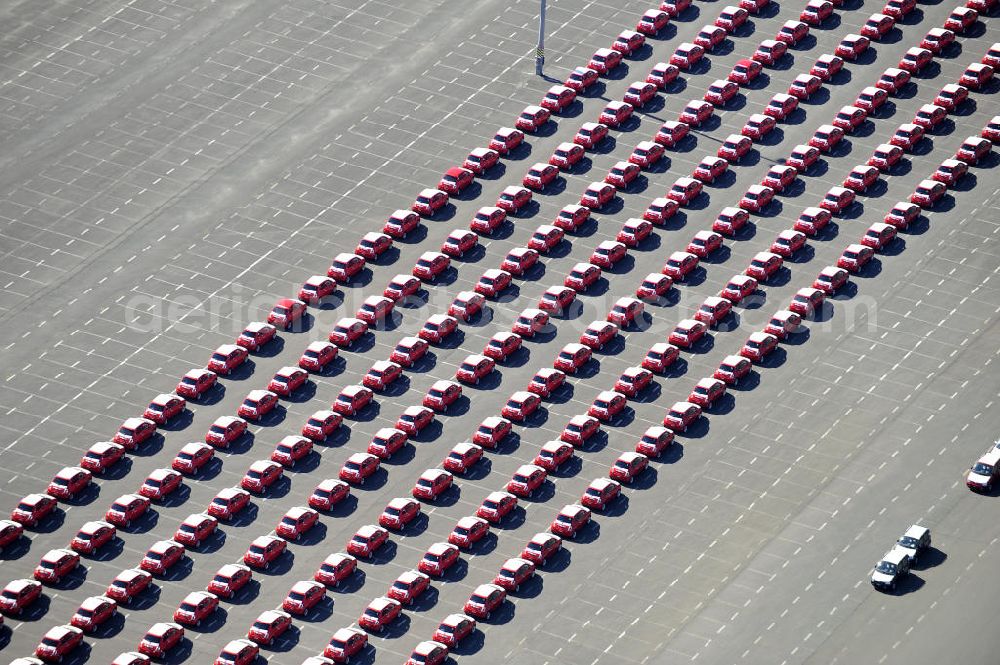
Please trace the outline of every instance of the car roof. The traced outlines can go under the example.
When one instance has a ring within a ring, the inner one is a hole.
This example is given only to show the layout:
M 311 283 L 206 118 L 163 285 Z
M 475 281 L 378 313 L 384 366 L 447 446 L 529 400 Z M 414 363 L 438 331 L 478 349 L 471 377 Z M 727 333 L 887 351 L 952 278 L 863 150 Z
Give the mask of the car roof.
M 882 557 L 882 561 L 884 561 L 898 565 L 904 560 L 908 560 L 909 556 L 907 552 L 893 549 L 888 552 Z

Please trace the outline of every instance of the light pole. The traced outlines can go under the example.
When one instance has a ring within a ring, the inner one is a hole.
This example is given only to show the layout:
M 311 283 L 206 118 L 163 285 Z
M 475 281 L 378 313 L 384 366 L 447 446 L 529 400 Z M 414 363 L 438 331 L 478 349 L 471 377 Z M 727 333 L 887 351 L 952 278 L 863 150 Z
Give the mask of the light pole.
M 540 0 L 541 4 L 540 11 L 539 29 L 538 36 L 538 41 L 536 49 L 536 56 L 535 69 L 536 75 L 543 76 L 544 56 L 544 42 L 545 28 L 546 6 L 546 0 Z

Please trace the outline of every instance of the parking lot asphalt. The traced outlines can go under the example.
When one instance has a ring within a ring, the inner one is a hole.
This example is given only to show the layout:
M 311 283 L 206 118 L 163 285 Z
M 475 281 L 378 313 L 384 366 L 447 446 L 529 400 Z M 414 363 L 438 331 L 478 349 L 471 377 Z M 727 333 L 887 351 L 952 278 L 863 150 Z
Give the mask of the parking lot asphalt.
M 18 8 L 5 51 L 11 59 L 4 132 L 4 317 L 12 333 L 0 357 L 6 395 L 0 454 L 9 474 L 0 489 L 10 507 L 147 404 L 298 286 L 439 176 L 643 13 L 644 3 L 551 2 L 546 81 L 531 75 L 536 4 L 485 2 L 459 14 L 445 3 L 344 7 L 300 1 L 199 7 L 166 2 Z M 759 663 L 914 662 L 932 654 L 987 658 L 997 645 L 983 621 L 998 609 L 981 582 L 997 537 L 988 497 L 968 494 L 961 474 L 995 437 L 997 302 L 997 190 L 990 182 L 995 155 L 971 173 L 795 336 L 678 441 L 630 490 L 451 656 L 467 662 L 637 663 L 694 660 Z M 452 448 L 608 309 L 762 175 L 948 15 L 953 5 L 922 3 L 863 64 L 851 64 L 787 123 L 613 270 L 546 334 L 500 365 L 497 378 L 476 388 L 336 511 L 251 589 L 188 639 L 167 661 L 207 660 L 350 538 Z M 649 305 L 643 325 L 625 332 L 533 418 L 409 530 L 275 646 L 261 652 L 273 663 L 292 663 L 313 654 L 437 542 L 615 379 L 795 220 L 993 43 L 993 18 L 987 17 L 807 175 L 664 302 Z M 244 549 L 399 414 L 527 307 L 698 161 L 878 7 L 848 3 L 806 43 L 687 142 L 542 260 L 543 265 L 425 361 L 264 497 L 255 498 L 249 516 L 197 551 L 74 658 L 109 662 Z M 47 628 L 67 621 L 84 597 L 100 593 L 109 581 L 260 458 L 435 313 L 608 170 L 802 8 L 783 3 L 752 21 L 579 165 L 441 280 L 302 390 L 183 492 L 57 589 L 47 589 L 43 609 L 2 629 L 4 656 L 28 655 Z M 550 520 L 696 384 L 795 293 L 995 114 L 995 84 L 973 98 L 794 261 L 730 325 L 690 352 L 514 515 L 369 648 L 361 662 L 398 662 Z M 308 331 L 286 334 L 139 452 L 94 491 L 3 554 L 4 579 L 27 576 L 37 559 L 171 458 L 305 348 L 474 214 L 540 160 L 717 14 L 721 3 L 699 3 L 469 191 L 310 316 Z M 914 521 L 932 527 L 936 548 L 899 594 L 872 592 L 867 571 Z

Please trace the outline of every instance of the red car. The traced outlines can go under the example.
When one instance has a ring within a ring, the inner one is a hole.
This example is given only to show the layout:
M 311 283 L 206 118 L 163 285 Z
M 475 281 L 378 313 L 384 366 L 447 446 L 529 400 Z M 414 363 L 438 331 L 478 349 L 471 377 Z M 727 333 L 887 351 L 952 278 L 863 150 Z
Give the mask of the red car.
M 800 231 L 804 233 L 808 236 L 815 236 L 829 223 L 832 217 L 831 212 L 823 208 L 815 207 L 807 207 L 799 216 L 793 226 L 794 230 Z
M 241 487 L 246 490 L 252 492 L 263 493 L 283 476 L 283 466 L 270 460 L 258 460 L 253 462 L 241 480 Z
M 386 320 L 390 315 L 395 305 L 395 301 L 388 297 L 377 295 L 373 295 L 366 298 L 359 309 L 356 314 L 356 318 L 363 321 L 370 326 L 375 327 L 383 327 Z
M 474 287 L 477 292 L 487 297 L 496 297 L 506 289 L 512 283 L 512 276 L 505 271 L 497 269 L 488 269 L 484 273 Z
M 784 261 L 780 255 L 770 252 L 758 252 L 752 259 L 750 264 L 745 271 L 745 274 L 759 281 L 765 281 L 781 269 Z
M 829 81 L 843 69 L 844 63 L 843 59 L 839 55 L 823 54 L 817 60 L 810 69 L 809 73 L 816 76 L 825 82 Z
M 405 409 L 403 413 L 399 416 L 395 424 L 396 429 L 402 430 L 409 436 L 416 436 L 435 420 L 435 412 L 431 408 L 421 405 L 413 405 Z
M 752 140 L 748 137 L 737 134 L 729 134 L 723 141 L 717 151 L 717 156 L 726 160 L 731 163 L 737 162 L 749 153 L 752 148 L 753 144 Z
M 816 148 L 825 153 L 830 151 L 844 138 L 844 130 L 831 124 L 825 124 L 816 129 L 809 141 L 809 145 Z
M 387 529 L 394 529 L 399 530 L 404 528 L 408 524 L 418 517 L 421 513 L 420 503 L 412 498 L 402 497 L 404 498 L 395 498 L 390 501 L 379 517 L 379 525 Z
M 532 415 L 536 411 L 540 405 L 541 401 L 538 395 L 527 391 L 515 391 L 505 404 L 501 411 L 501 415 L 505 418 L 517 421 L 522 422 Z
M 704 123 L 714 115 L 714 107 L 710 103 L 700 100 L 696 100 L 688 103 L 679 115 L 678 121 L 687 125 L 697 127 Z
M 33 572 L 33 576 L 37 581 L 53 584 L 58 584 L 60 580 L 74 571 L 80 564 L 80 554 L 70 549 L 54 549 L 47 552 L 40 560 Z
M 316 275 L 309 277 L 298 292 L 299 301 L 315 306 L 319 304 L 325 297 L 334 293 L 338 286 L 334 279 L 323 275 Z M 391 243 L 391 238 L 385 234 L 371 233 L 365 236 L 359 244 L 357 249 L 358 253 L 372 259 L 376 258 L 375 250 L 379 247 L 384 247 L 383 252 Z M 275 319 L 277 322 L 279 316 L 275 315 Z M 301 319 L 302 313 L 297 316 Z
M 659 62 L 652 67 L 646 78 L 646 81 L 655 85 L 658 89 L 663 90 L 679 76 L 680 70 L 676 65 L 666 62 Z
M 556 369 L 569 373 L 575 374 L 577 370 L 591 359 L 592 353 L 590 348 L 578 343 L 567 343 L 557 356 L 553 364 Z
M 584 91 L 598 81 L 600 74 L 597 70 L 586 67 L 576 67 L 568 76 L 564 83 L 565 86 L 570 88 L 579 93 Z
M 876 82 L 875 86 L 885 90 L 890 94 L 896 94 L 910 82 L 911 75 L 908 71 L 893 67 L 889 67 L 885 71 Z
M 470 170 L 476 175 L 481 175 L 499 162 L 499 153 L 495 150 L 487 148 L 474 148 L 463 162 L 463 168 Z
M 652 382 L 652 375 L 651 371 L 642 367 L 627 367 L 620 375 L 614 384 L 613 391 L 626 395 L 629 398 L 634 398 Z
M 86 632 L 93 632 L 116 614 L 118 609 L 117 602 L 104 596 L 93 596 L 84 600 L 78 608 L 70 621 L 71 625 Z
M 640 32 L 647 35 L 655 35 L 669 23 L 669 14 L 665 11 L 657 9 L 650 9 L 645 12 L 636 25 L 636 31 Z
M 623 96 L 623 101 L 635 108 L 640 108 L 655 97 L 657 92 L 657 86 L 652 83 L 644 81 L 638 81 L 630 84 Z
M 688 135 L 690 131 L 690 126 L 686 123 L 675 120 L 668 120 L 663 123 L 654 137 L 655 142 L 666 147 L 674 147 Z
M 778 164 L 771 167 L 761 182 L 761 185 L 768 187 L 776 192 L 780 192 L 793 183 L 798 178 L 798 170 L 791 166 Z
M 511 215 L 516 215 L 519 211 L 530 203 L 532 199 L 532 194 L 530 190 L 522 186 L 516 186 L 512 185 L 505 188 L 497 199 L 496 206 L 504 210 Z
M 492 359 L 483 355 L 473 354 L 466 357 L 456 371 L 455 379 L 464 383 L 478 384 L 481 379 L 491 374 L 495 368 L 495 361 Z
M 739 274 L 734 276 L 729 280 L 724 288 L 719 292 L 719 296 L 728 300 L 734 304 L 740 303 L 743 299 L 756 292 L 758 285 L 758 280 L 753 277 L 743 274 Z
M 645 37 L 643 34 L 629 30 L 623 30 L 618 36 L 612 44 L 611 48 L 626 55 L 630 55 L 636 50 L 642 47 L 645 43 Z
M 328 478 L 320 482 L 313 491 L 308 500 L 309 506 L 318 510 L 329 510 L 342 501 L 350 494 L 350 486 L 345 482 L 338 479 Z
M 148 497 L 135 494 L 127 494 L 116 499 L 105 513 L 105 520 L 110 523 L 117 526 L 126 527 L 130 526 L 132 521 L 139 518 L 146 512 L 150 505 L 150 501 Z
M 869 86 L 862 89 L 855 101 L 853 105 L 863 109 L 870 114 L 875 110 L 882 106 L 888 99 L 888 93 L 879 87 Z
M 449 472 L 442 469 L 433 468 L 424 471 L 416 482 L 411 492 L 412 496 L 419 499 L 429 500 L 433 500 L 453 486 L 453 475 Z
M 842 106 L 833 119 L 832 123 L 834 127 L 838 127 L 846 132 L 852 132 L 860 126 L 868 117 L 868 113 L 863 109 L 856 106 Z
M 942 182 L 947 186 L 951 187 L 968 172 L 968 165 L 964 162 L 954 159 L 945 159 L 931 175 L 931 179 L 937 181 Z
M 214 351 L 207 364 L 207 369 L 222 375 L 229 375 L 235 369 L 244 363 L 248 356 L 248 351 L 244 348 L 236 344 L 225 344 L 220 346 Z
M 461 518 L 448 536 L 448 541 L 462 549 L 467 549 L 484 538 L 489 532 L 489 523 L 482 518 L 474 516 L 468 516 Z
M 247 550 L 243 558 L 243 562 L 248 565 L 259 568 L 268 569 L 273 562 L 284 553 L 287 548 L 287 540 L 277 536 L 266 535 L 257 537 L 251 544 Z
M 674 345 L 663 342 L 659 342 L 650 347 L 640 366 L 654 372 L 662 372 L 675 362 L 679 355 L 679 349 Z
M 733 99 L 739 93 L 739 85 L 735 82 L 729 80 L 719 79 L 709 85 L 708 88 L 704 94 L 703 99 L 717 107 L 723 106 Z
M 768 333 L 760 332 L 753 332 L 746 341 L 740 351 L 741 355 L 753 361 L 759 362 L 777 347 L 778 340 L 776 336 Z
M 115 434 L 112 441 L 124 446 L 128 450 L 135 450 L 140 444 L 153 436 L 157 428 L 156 423 L 146 418 L 129 418 L 124 421 Z
M 865 22 L 860 31 L 862 36 L 872 39 L 879 40 L 894 28 L 895 24 L 895 20 L 890 16 L 883 14 L 877 13 L 871 15 Z
M 613 127 L 617 128 L 632 116 L 634 109 L 633 105 L 623 101 L 610 101 L 604 108 L 598 116 L 598 122 L 607 127 Z
M 588 409 L 588 414 L 605 422 L 610 421 L 619 413 L 625 409 L 627 402 L 626 396 L 615 391 L 602 391 L 594 400 Z
M 278 405 L 278 395 L 273 392 L 266 390 L 253 390 L 247 396 L 238 408 L 237 415 L 243 418 L 256 421 L 261 419 L 273 410 Z
M 357 560 L 354 556 L 344 553 L 336 553 L 328 555 L 314 574 L 315 580 L 329 586 L 336 587 L 344 580 L 353 575 L 357 567 Z
M 440 380 L 435 382 L 425 395 L 422 401 L 423 406 L 430 408 L 438 412 L 443 412 L 462 395 L 462 388 L 458 383 L 446 380 Z
M 502 155 L 506 155 L 523 143 L 524 134 L 521 130 L 512 128 L 503 127 L 499 129 L 493 138 L 490 142 L 488 147 Z
M 992 144 L 990 140 L 980 137 L 968 137 L 960 146 L 955 155 L 955 159 L 959 160 L 969 165 L 974 165 L 992 153 Z
M 600 48 L 594 54 L 589 61 L 587 66 L 602 75 L 606 74 L 620 64 L 622 60 L 622 53 L 616 50 L 607 48 Z
M 32 579 L 17 579 L 8 583 L 0 594 L 0 610 L 6 614 L 17 616 L 22 614 L 24 610 L 32 605 L 42 594 L 42 584 Z
M 305 384 L 308 379 L 308 373 L 297 367 L 290 367 L 283 367 L 277 371 L 270 381 L 267 388 L 270 391 L 281 396 L 290 396 L 296 390 Z
M 798 108 L 799 102 L 797 98 L 791 95 L 784 93 L 775 93 L 763 111 L 764 115 L 771 117 L 777 121 L 784 120 Z
M 789 46 L 794 46 L 809 34 L 809 26 L 801 21 L 789 20 L 784 22 L 775 37 L 776 41 L 785 43 Z
M 299 540 L 303 534 L 309 531 L 318 522 L 319 516 L 318 512 L 310 508 L 302 506 L 297 506 L 289 509 L 282 518 L 275 530 L 278 535 L 286 539 L 293 540 Z
M 117 575 L 105 592 L 106 596 L 115 600 L 121 603 L 129 602 L 136 596 L 148 587 L 152 580 L 152 575 L 147 571 L 140 569 L 126 569 Z
M 598 478 L 591 482 L 581 497 L 580 503 L 584 506 L 592 510 L 602 510 L 619 496 L 621 491 L 621 484 L 617 481 L 606 478 Z
M 424 188 L 417 196 L 414 202 L 411 206 L 412 211 L 426 217 L 432 217 L 439 210 L 445 207 L 449 201 L 449 197 L 447 193 L 438 189 L 430 188 Z
M 920 47 L 910 47 L 906 52 L 899 62 L 898 67 L 912 73 L 916 73 L 922 70 L 933 61 L 933 54 L 930 50 Z
M 444 272 L 450 267 L 450 258 L 446 255 L 440 252 L 429 251 L 422 254 L 418 259 L 412 270 L 413 276 L 417 277 L 426 282 L 432 281 Z
M 404 238 L 411 232 L 415 230 L 420 226 L 421 220 L 420 216 L 415 212 L 408 210 L 397 210 L 392 213 L 383 226 L 383 232 L 393 238 Z M 491 151 L 480 148 L 476 148 L 470 155 L 467 162 L 472 159 L 472 155 L 476 155 L 478 159 L 485 161 L 486 157 L 481 153 L 476 151 L 496 154 L 495 151 Z M 489 165 L 492 166 L 498 157 Z
M 576 204 L 570 204 L 563 207 L 553 221 L 553 225 L 559 228 L 570 232 L 575 231 L 589 220 L 591 211 L 587 207 Z
M 564 286 L 580 293 L 584 292 L 601 278 L 602 273 L 601 268 L 592 263 L 576 263 L 564 280 Z M 541 305 L 542 309 L 548 309 L 544 304 L 546 298 L 543 297 Z
M 550 158 L 549 157 L 548 163 L 562 170 L 568 170 L 584 158 L 585 152 L 583 146 L 575 143 L 567 142 L 563 142 L 558 145 Z
M 692 68 L 696 63 L 704 57 L 705 53 L 705 48 L 699 44 L 693 44 L 690 42 L 682 42 L 670 57 L 670 64 L 685 72 Z
M 35 656 L 47 662 L 62 662 L 64 658 L 73 653 L 83 642 L 83 632 L 80 628 L 70 625 L 64 625 L 51 628 L 47 631 L 34 651 Z
M 813 26 L 818 26 L 827 18 L 832 15 L 834 7 L 832 2 L 828 0 L 810 0 L 800 14 L 800 20 Z
M 367 633 L 353 626 L 339 629 L 332 637 L 323 652 L 324 657 L 331 659 L 335 663 L 346 663 L 352 656 L 365 649 L 368 643 Z
M 421 281 L 412 275 L 398 274 L 392 278 L 386 287 L 383 292 L 384 296 L 398 302 L 407 297 L 415 294 L 419 292 L 421 288 Z M 450 253 L 447 248 L 451 246 L 447 243 L 453 239 L 453 236 L 461 236 L 471 233 L 474 239 L 471 246 L 474 246 L 478 240 L 478 236 L 473 233 L 460 230 L 452 233 L 446 240 L 442 246 L 443 253 Z M 456 254 L 460 255 L 464 251 L 459 248 Z M 461 238 L 458 238 L 455 243 L 460 242 Z
M 335 412 L 345 415 L 356 415 L 366 407 L 373 399 L 373 392 L 367 387 L 355 385 L 344 387 L 331 406 Z
M 687 402 L 676 402 L 671 407 L 663 420 L 663 425 L 669 428 L 675 432 L 684 431 L 701 416 L 701 409 L 698 405 Z
M 630 156 L 628 161 L 642 168 L 649 168 L 657 163 L 663 157 L 665 150 L 663 146 L 653 141 L 642 141 L 636 145 Z
M 896 238 L 897 232 L 896 227 L 882 222 L 876 222 L 871 225 L 860 240 L 861 244 L 868 246 L 876 250 L 882 249 Z
M 246 565 L 230 563 L 222 566 L 208 583 L 207 589 L 210 593 L 227 598 L 231 598 L 252 580 L 252 571 Z M 259 537 L 254 543 L 259 545 L 263 548 L 262 552 L 266 555 L 266 543 Z M 282 546 L 279 545 L 270 545 L 276 550 Z M 254 561 L 263 561 L 263 558 L 255 558 Z M 255 557 L 261 553 L 255 552 Z M 264 564 L 265 569 L 269 564 Z
M 153 544 L 146 553 L 140 563 L 140 568 L 149 572 L 154 573 L 164 574 L 174 565 L 180 561 L 185 555 L 185 547 L 182 545 L 172 540 L 162 540 Z
M 333 361 L 339 356 L 339 347 L 330 342 L 319 340 L 310 343 L 303 353 L 298 362 L 298 366 L 303 369 L 317 372 L 321 372 Z
M 676 346 L 691 349 L 707 331 L 707 327 L 703 322 L 692 319 L 683 319 L 678 324 L 668 337 L 668 342 Z
M 587 207 L 592 210 L 599 209 L 616 197 L 617 190 L 616 187 L 610 183 L 600 182 L 595 182 L 590 184 L 581 196 L 579 204 Z
M 671 289 L 673 285 L 673 279 L 670 277 L 661 273 L 649 273 L 643 280 L 640 285 L 636 290 L 636 297 L 644 299 L 654 299 L 665 296 Z
M 766 39 L 760 42 L 752 56 L 752 59 L 764 65 L 773 65 L 785 55 L 788 49 L 788 45 L 782 40 Z
M 546 442 L 535 457 L 533 463 L 551 473 L 557 470 L 561 465 L 574 457 L 574 447 L 568 443 L 558 440 Z
M 49 483 L 46 491 L 48 495 L 61 499 L 71 499 L 81 492 L 87 489 L 92 480 L 92 472 L 80 467 L 65 467 L 58 472 Z
M 424 573 L 413 570 L 409 570 L 399 575 L 390 587 L 387 593 L 388 597 L 398 601 L 406 605 L 410 604 L 430 587 L 430 577 Z M 428 661 L 418 661 L 425 664 Z
M 627 248 L 622 242 L 608 240 L 600 243 L 591 255 L 590 259 L 590 263 L 604 269 L 612 269 L 616 263 L 624 259 L 627 254 Z
M 163 622 L 152 625 L 138 644 L 138 651 L 143 654 L 158 658 L 164 656 L 181 642 L 184 636 L 184 628 L 176 623 Z
M 379 458 L 369 453 L 353 453 L 345 462 L 339 472 L 339 479 L 354 484 L 363 485 L 366 479 L 378 471 L 380 464 Z
M 763 330 L 763 332 L 775 335 L 779 340 L 785 340 L 789 334 L 793 334 L 797 332 L 801 323 L 802 317 L 797 313 L 787 310 L 780 310 L 772 316 Z M 725 377 L 716 376 L 726 381 Z
M 572 417 L 560 434 L 560 439 L 572 444 L 576 447 L 580 447 L 601 429 L 600 421 L 592 416 L 585 414 L 582 414 Z
M 268 645 L 273 643 L 274 639 L 278 637 L 291 627 L 292 621 L 290 614 L 282 610 L 266 610 L 261 613 L 248 630 L 247 638 L 258 644 Z M 220 655 L 220 659 L 227 662 L 231 660 Z M 224 652 L 229 650 L 228 645 Z
M 558 536 L 548 532 L 541 532 L 532 537 L 521 552 L 521 557 L 539 566 L 544 565 L 544 563 L 561 549 L 562 545 L 562 539 Z
M 211 536 L 216 530 L 218 525 L 218 521 L 215 517 L 202 513 L 197 513 L 188 516 L 179 526 L 174 535 L 173 540 L 186 546 L 198 547 L 203 541 Z
M 732 237 L 749 223 L 749 213 L 741 208 L 731 207 L 725 207 L 717 216 L 712 225 L 712 230 L 726 236 Z
M 809 168 L 819 160 L 820 156 L 820 150 L 814 146 L 799 144 L 794 147 L 785 161 L 786 165 L 791 166 L 801 173 L 805 173 Z
M 439 542 L 431 545 L 427 550 L 418 564 L 418 570 L 433 577 L 440 577 L 453 565 L 460 559 L 460 552 L 458 547 L 450 543 L 444 542 Z
M 728 385 L 735 385 L 751 371 L 752 365 L 748 359 L 737 355 L 730 355 L 725 357 L 713 374 L 714 378 L 722 381 Z
M 579 530 L 585 526 L 591 519 L 591 513 L 590 509 L 584 506 L 576 504 L 571 504 L 564 507 L 550 525 L 550 530 L 557 535 L 564 538 L 571 538 L 575 536 Z
M 847 283 L 849 276 L 848 271 L 838 266 L 826 266 L 819 274 L 813 283 L 813 287 L 819 289 L 828 295 L 832 295 L 842 286 Z
M 475 178 L 475 174 L 472 170 L 461 167 L 452 167 L 447 170 L 440 180 L 437 187 L 440 190 L 452 196 L 457 196 L 470 185 L 472 184 Z
M 585 122 L 580 128 L 574 136 L 573 142 L 587 149 L 592 149 L 602 141 L 608 134 L 608 130 L 607 126 L 599 123 L 589 122 Z
M 899 202 L 888 212 L 882 220 L 886 223 L 891 224 L 899 229 L 906 229 L 910 224 L 915 222 L 920 215 L 920 206 L 907 202 Z
M 626 484 L 630 483 L 648 467 L 648 458 L 644 455 L 634 452 L 626 452 L 621 454 L 611 467 L 609 471 L 609 477 L 613 480 Z
M 740 59 L 734 66 L 727 77 L 728 81 L 744 86 L 748 85 L 758 77 L 764 68 L 761 63 L 755 60 L 749 59 Z
M 769 4 L 770 0 L 740 0 L 739 5 L 742 8 L 753 14 L 758 14 L 761 9 Z
M 879 170 L 874 166 L 864 165 L 860 165 L 854 167 L 842 183 L 844 187 L 855 192 L 863 192 L 866 190 L 878 180 Z
M 215 421 L 206 433 L 205 438 L 206 442 L 216 447 L 225 448 L 229 446 L 229 444 L 238 439 L 246 432 L 248 426 L 247 421 L 241 418 L 233 416 L 222 416 Z
M 701 47 L 707 51 L 712 50 L 726 39 L 727 33 L 725 29 L 714 25 L 705 25 L 698 33 L 693 40 L 694 44 Z
M 945 193 L 946 189 L 946 185 L 938 181 L 925 179 L 919 183 L 909 197 L 910 202 L 918 205 L 925 209 L 932 208 Z
M 256 659 L 259 653 L 259 649 L 258 645 L 251 641 L 246 639 L 236 639 L 228 642 L 223 648 L 215 660 L 213 665 L 251 665 Z
M 306 310 L 306 303 L 299 300 L 285 298 L 278 301 L 269 313 L 267 319 L 268 323 L 276 326 L 280 326 L 283 330 L 287 330 L 293 326 L 295 322 L 302 318 Z
M 512 429 L 512 425 L 510 421 L 504 418 L 495 416 L 489 416 L 478 427 L 473 436 L 473 442 L 488 448 L 493 449 L 497 447 L 499 443 L 505 439 Z
M 756 184 L 749 187 L 739 201 L 739 207 L 754 212 L 759 212 L 768 206 L 774 197 L 774 190 L 763 185 Z
M 210 390 L 216 385 L 217 379 L 217 374 L 207 369 L 193 369 L 186 373 L 175 389 L 176 394 L 192 399 L 199 399 L 202 394 Z
M 669 276 L 676 281 L 680 281 L 690 274 L 698 267 L 699 259 L 695 254 L 689 252 L 675 251 L 668 258 L 662 270 L 662 273 Z
M 701 160 L 692 173 L 692 177 L 703 183 L 712 183 L 715 179 L 723 174 L 728 170 L 729 162 L 724 158 L 720 156 L 707 156 Z
M 178 623 L 190 626 L 200 626 L 203 620 L 214 614 L 219 604 L 218 598 L 215 594 L 205 591 L 193 591 L 188 594 L 174 612 L 173 619 Z
M 401 377 L 403 373 L 402 367 L 398 364 L 394 362 L 385 360 L 380 360 L 375 362 L 363 378 L 363 384 L 367 387 L 373 390 L 385 390 Z
M 687 401 L 700 406 L 704 409 L 708 409 L 714 402 L 725 395 L 726 391 L 726 383 L 719 379 L 712 377 L 701 379 L 692 390 L 688 397 Z
M 780 232 L 776 239 L 771 243 L 770 251 L 784 258 L 790 258 L 800 249 L 806 245 L 806 237 L 803 232 L 792 229 L 787 229 Z
M 555 166 L 551 164 L 539 162 L 534 164 L 525 175 L 522 180 L 522 184 L 526 187 L 538 191 L 544 190 L 546 186 L 554 181 L 559 176 L 559 169 Z
M 352 555 L 363 557 L 370 557 L 388 541 L 388 532 L 384 529 L 378 526 L 372 525 L 365 525 L 359 529 L 347 544 L 347 552 Z
M 368 453 L 377 457 L 382 460 L 390 459 L 392 455 L 404 448 L 408 439 L 407 433 L 403 430 L 385 427 L 378 430 L 373 437 L 367 448 Z
M 621 297 L 615 303 L 607 315 L 606 320 L 620 327 L 626 327 L 641 317 L 644 311 L 644 304 L 635 298 L 627 297 Z
M 904 18 L 907 15 L 916 7 L 916 0 L 887 0 L 883 8 L 881 13 L 892 17 L 897 20 Z
M 733 305 L 730 300 L 717 296 L 709 296 L 703 302 L 699 308 L 693 315 L 693 317 L 709 326 L 714 325 L 728 316 L 732 310 Z
M 465 604 L 463 609 L 466 614 L 478 619 L 484 620 L 489 618 L 494 610 L 500 607 L 506 601 L 506 591 L 500 586 L 493 584 L 480 584 L 471 595 L 469 599 Z
M 181 486 L 183 479 L 181 475 L 172 469 L 162 468 L 151 471 L 145 480 L 140 486 L 138 494 L 153 500 L 161 500 L 173 493 Z
M 507 491 L 519 497 L 531 497 L 538 488 L 545 482 L 547 475 L 546 471 L 542 468 L 533 464 L 523 464 L 517 470 L 506 486 Z
M 564 230 L 554 225 L 543 224 L 533 233 L 527 244 L 529 249 L 542 253 L 547 253 L 554 247 L 561 243 L 564 237 Z
M 458 229 L 451 232 L 443 242 L 440 248 L 441 252 L 449 256 L 458 257 L 462 257 L 466 252 L 471 251 L 478 245 L 479 235 L 471 230 Z M 408 282 L 410 293 L 404 293 L 405 296 L 419 291 L 419 283 L 415 286 Z M 394 297 L 394 294 L 384 293 L 388 297 Z
M 116 528 L 111 524 L 104 521 L 89 521 L 84 524 L 70 542 L 70 548 L 76 552 L 84 554 L 91 554 L 116 537 Z M 2 538 L 1 542 L 8 544 L 18 539 L 23 531 L 21 525 L 11 522 L 0 522 L 0 526 L 7 526 L 0 534 Z
M 390 354 L 390 359 L 395 362 L 405 367 L 411 367 L 426 354 L 429 347 L 427 341 L 418 337 L 407 336 L 401 339 Z M 440 324 L 435 324 L 434 333 L 440 332 Z M 453 321 L 455 320 L 450 317 L 444 317 Z M 444 315 L 434 315 L 440 317 Z
M 420 338 L 429 342 L 440 343 L 458 328 L 458 321 L 453 317 L 442 314 L 434 314 L 429 317 L 422 328 L 418 333 Z
M 882 172 L 887 172 L 896 164 L 900 161 L 903 155 L 903 151 L 901 147 L 886 143 L 878 145 L 867 162 L 868 165 L 876 168 Z
M 298 615 L 305 615 L 319 603 L 326 599 L 326 588 L 323 584 L 310 580 L 302 580 L 295 583 L 289 591 L 282 603 L 282 610 Z
M 503 518 L 517 507 L 517 497 L 505 491 L 494 491 L 487 496 L 477 510 L 476 515 L 486 520 L 492 524 L 498 524 Z
M 702 259 L 707 257 L 723 246 L 723 238 L 721 234 L 713 231 L 702 230 L 697 232 L 687 246 L 686 251 Z
M 952 11 L 946 20 L 943 27 L 956 33 L 965 33 L 972 25 L 976 23 L 979 17 L 977 10 L 969 7 L 961 7 Z
M 642 219 L 630 219 L 624 223 L 616 236 L 616 240 L 628 247 L 636 247 L 644 241 L 652 232 L 653 226 L 649 221 Z

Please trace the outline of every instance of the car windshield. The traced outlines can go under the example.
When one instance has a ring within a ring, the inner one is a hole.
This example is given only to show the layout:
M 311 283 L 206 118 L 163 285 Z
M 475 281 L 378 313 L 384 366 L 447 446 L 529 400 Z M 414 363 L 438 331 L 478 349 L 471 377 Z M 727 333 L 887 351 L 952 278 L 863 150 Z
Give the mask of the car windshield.
M 898 544 L 903 547 L 910 549 L 915 549 L 918 547 L 919 543 L 917 539 L 909 536 L 903 536 L 898 540 Z
M 989 476 L 993 474 L 994 468 L 992 465 L 986 464 L 981 462 L 977 462 L 972 468 L 972 472 L 979 475 Z
M 150 551 L 146 553 L 146 558 L 153 560 L 159 560 L 162 558 L 162 554 L 154 551 Z
M 887 561 L 880 561 L 875 570 L 880 573 L 891 575 L 895 575 L 897 571 L 897 565 Z
M 219 655 L 218 659 L 228 662 L 235 662 L 235 655 L 231 654 L 227 652 L 224 652 Z

